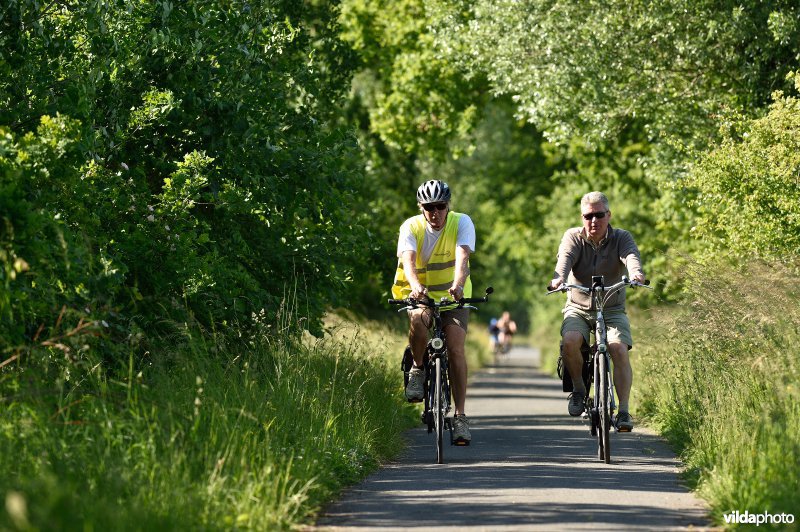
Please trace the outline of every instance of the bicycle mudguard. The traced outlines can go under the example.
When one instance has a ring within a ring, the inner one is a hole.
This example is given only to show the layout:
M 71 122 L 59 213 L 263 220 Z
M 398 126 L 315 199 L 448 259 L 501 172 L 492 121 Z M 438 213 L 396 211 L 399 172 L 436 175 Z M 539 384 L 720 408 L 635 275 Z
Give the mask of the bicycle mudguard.
M 561 346 L 557 366 L 557 374 L 562 380 L 562 392 L 572 392 L 574 388 L 571 377 L 567 368 L 563 361 L 563 346 Z M 583 357 L 583 363 L 582 372 L 586 390 L 590 390 L 591 378 L 591 363 L 590 358 L 591 348 L 584 343 L 581 348 L 581 353 Z
M 591 354 L 592 352 L 596 352 L 597 348 L 597 344 L 594 344 L 590 347 L 584 344 L 581 350 L 583 357 L 584 362 L 583 367 L 583 378 L 587 391 L 589 390 L 592 382 L 592 375 L 593 371 L 592 367 Z
M 408 376 L 409 372 L 413 365 L 413 357 L 410 346 L 410 345 L 405 348 L 401 362 L 400 367 L 404 374 L 404 388 L 408 383 Z
M 563 355 L 564 354 L 560 353 L 558 358 L 557 365 L 557 372 L 558 376 L 562 379 L 562 392 L 573 392 L 573 385 L 567 369 L 564 364 L 563 359 Z

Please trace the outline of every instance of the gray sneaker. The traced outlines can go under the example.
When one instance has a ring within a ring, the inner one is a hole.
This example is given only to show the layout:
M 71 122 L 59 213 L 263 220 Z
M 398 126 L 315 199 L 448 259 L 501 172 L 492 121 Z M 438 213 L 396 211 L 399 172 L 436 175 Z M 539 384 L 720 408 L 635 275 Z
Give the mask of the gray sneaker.
M 453 419 L 453 442 L 457 445 L 465 446 L 470 445 L 471 439 L 471 434 L 469 428 L 469 421 L 466 415 L 460 414 L 462 415 L 455 415 Z
M 631 432 L 633 428 L 633 421 L 631 415 L 627 412 L 619 412 L 616 418 L 616 423 L 615 423 L 618 432 Z
M 421 368 L 412 367 L 409 372 L 408 382 L 405 391 L 405 395 L 408 401 L 408 402 L 417 403 L 422 401 L 424 397 L 424 370 Z
M 568 409 L 570 416 L 580 416 L 584 411 L 585 407 L 584 403 L 585 399 L 585 394 L 580 392 L 572 392 L 569 397 Z

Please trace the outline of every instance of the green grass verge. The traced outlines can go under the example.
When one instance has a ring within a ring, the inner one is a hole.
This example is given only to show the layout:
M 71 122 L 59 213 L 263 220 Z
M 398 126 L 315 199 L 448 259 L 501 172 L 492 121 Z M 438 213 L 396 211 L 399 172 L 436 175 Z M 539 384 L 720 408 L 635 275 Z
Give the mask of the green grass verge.
M 679 451 L 686 465 L 686 479 L 710 504 L 713 517 L 718 524 L 725 525 L 723 515 L 732 511 L 756 513 L 792 513 L 800 519 L 800 363 L 796 350 L 800 340 L 797 274 L 778 265 L 754 265 L 744 271 L 686 264 L 687 286 L 692 287 L 686 302 L 679 307 L 658 310 L 637 320 L 638 336 L 643 340 L 632 353 L 636 378 L 634 399 L 637 413 L 646 417 Z
M 191 330 L 162 341 L 158 351 L 112 364 L 86 346 L 80 351 L 41 347 L 2 369 L 0 379 L 3 415 L 0 421 L 0 493 L 4 495 L 5 510 L 0 513 L 0 528 L 12 530 L 174 530 L 289 529 L 311 521 L 322 506 L 334 498 L 341 488 L 358 480 L 403 449 L 402 431 L 418 424 L 418 407 L 404 403 L 399 362 L 406 341 L 404 323 L 360 323 L 331 316 L 324 339 L 274 339 L 253 343 L 213 341 Z M 486 340 L 476 333 L 469 342 L 473 371 L 487 359 Z
M 36 352 L 17 366 L 5 366 L 0 381 L 4 411 L 0 425 L 0 489 L 7 509 L 0 516 L 0 529 L 91 530 L 286 529 L 308 519 L 344 485 L 357 480 L 403 446 L 396 435 L 416 421 L 415 410 L 401 401 L 399 369 L 374 344 L 353 342 L 341 336 L 306 344 L 277 341 L 245 345 L 216 345 L 188 335 L 181 345 L 147 357 L 154 363 L 138 362 L 142 372 L 108 367 L 84 353 L 78 358 L 67 358 L 57 350 Z

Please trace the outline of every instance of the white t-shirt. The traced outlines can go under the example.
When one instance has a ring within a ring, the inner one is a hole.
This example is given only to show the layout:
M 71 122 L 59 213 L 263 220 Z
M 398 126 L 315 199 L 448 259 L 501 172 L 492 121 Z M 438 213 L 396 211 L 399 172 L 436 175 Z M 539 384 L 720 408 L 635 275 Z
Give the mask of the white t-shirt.
M 476 240 L 474 224 L 468 215 L 461 213 L 458 224 L 456 246 L 468 246 L 470 253 L 474 253 Z M 410 228 L 412 222 L 414 218 L 410 218 L 401 225 L 397 250 L 397 255 L 399 259 L 405 251 L 417 251 L 417 242 L 415 237 Z M 424 241 L 421 247 L 421 258 L 423 264 L 427 264 L 434 248 L 443 230 L 436 231 L 432 229 L 429 223 L 426 223 Z

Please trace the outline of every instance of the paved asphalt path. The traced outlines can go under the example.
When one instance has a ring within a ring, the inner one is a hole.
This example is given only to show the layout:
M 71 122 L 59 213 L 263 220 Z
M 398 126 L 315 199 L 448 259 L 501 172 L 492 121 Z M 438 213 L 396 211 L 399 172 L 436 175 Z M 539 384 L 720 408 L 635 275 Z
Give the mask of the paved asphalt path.
M 611 433 L 612 464 L 604 464 L 597 459 L 596 440 L 590 436 L 588 421 L 567 415 L 567 395 L 561 391 L 561 382 L 538 371 L 538 352 L 531 348 L 516 347 L 495 364 L 475 373 L 468 388 L 467 413 L 471 418 L 472 445 L 468 447 L 445 446 L 445 465 L 435 465 L 434 437 L 421 426 L 408 431 L 409 447 L 397 461 L 390 463 L 358 485 L 346 490 L 341 499 L 327 508 L 317 524 L 318 531 L 435 529 L 506 530 L 620 529 L 655 530 L 709 527 L 704 505 L 679 482 L 679 462 L 664 442 L 638 425 L 631 434 Z

